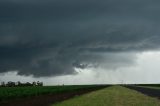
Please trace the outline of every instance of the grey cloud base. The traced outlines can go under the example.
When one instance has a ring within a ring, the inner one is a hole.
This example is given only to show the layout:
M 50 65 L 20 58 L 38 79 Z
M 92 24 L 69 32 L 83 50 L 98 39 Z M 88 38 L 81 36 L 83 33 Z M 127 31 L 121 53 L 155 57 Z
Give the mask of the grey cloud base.
M 75 68 L 91 68 L 101 67 L 105 69 L 115 69 L 119 67 L 129 66 L 135 64 L 136 52 L 140 52 L 150 50 L 159 50 L 160 38 L 159 31 L 160 25 L 159 14 L 160 10 L 159 6 L 160 2 L 153 0 L 152 2 L 148 0 L 133 0 L 135 1 L 127 0 L 89 0 L 80 0 L 82 1 L 71 0 L 67 1 L 63 0 L 53 0 L 55 1 L 47 0 L 31 0 L 27 1 L 21 0 L 2 0 L 0 3 L 0 73 L 4 72 L 18 70 L 20 75 L 34 75 L 35 77 L 46 76 L 53 76 L 71 74 L 76 74 Z

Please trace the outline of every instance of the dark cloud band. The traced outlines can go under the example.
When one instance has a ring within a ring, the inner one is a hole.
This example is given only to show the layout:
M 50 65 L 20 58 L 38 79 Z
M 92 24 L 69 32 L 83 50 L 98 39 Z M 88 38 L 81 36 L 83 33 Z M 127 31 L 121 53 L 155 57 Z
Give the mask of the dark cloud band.
M 75 74 L 75 67 L 78 68 L 96 67 L 113 68 L 128 66 L 134 63 L 135 56 L 131 52 L 136 52 L 150 50 L 155 50 L 159 49 L 160 36 L 159 35 L 160 21 L 159 14 L 160 10 L 159 6 L 160 2 L 147 0 L 133 0 L 135 1 L 127 0 L 100 0 L 102 1 L 94 0 L 71 0 L 67 1 L 63 0 L 39 0 L 30 0 L 26 1 L 22 0 L 2 0 L 0 3 L 0 72 L 18 70 L 19 74 L 26 75 L 32 74 L 37 77 L 42 76 L 51 76 L 71 74 Z

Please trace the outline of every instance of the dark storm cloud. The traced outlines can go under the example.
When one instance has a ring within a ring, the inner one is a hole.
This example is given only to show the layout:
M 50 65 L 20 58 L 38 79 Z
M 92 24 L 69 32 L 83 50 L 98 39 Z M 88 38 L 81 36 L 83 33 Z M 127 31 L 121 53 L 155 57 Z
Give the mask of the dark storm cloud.
M 155 50 L 159 49 L 160 41 L 159 31 L 160 25 L 160 6 L 159 8 L 160 1 L 152 0 L 103 0 L 39 0 L 1 0 L 0 3 L 0 72 L 18 70 L 19 74 L 24 75 L 28 75 L 32 74 L 35 76 L 44 76 L 72 74 L 76 73 L 74 69 L 75 67 L 80 68 L 94 67 L 115 68 L 124 66 L 128 66 L 134 63 L 135 57 L 134 53 L 130 53 L 149 50 Z

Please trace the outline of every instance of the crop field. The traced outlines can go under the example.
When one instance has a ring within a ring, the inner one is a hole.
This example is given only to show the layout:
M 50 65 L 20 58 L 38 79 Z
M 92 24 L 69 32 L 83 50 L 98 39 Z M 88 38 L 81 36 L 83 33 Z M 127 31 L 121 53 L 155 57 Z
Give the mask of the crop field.
M 138 92 L 124 87 L 118 86 L 111 86 L 113 87 L 108 87 L 108 88 L 97 91 L 95 91 L 91 93 L 77 97 L 76 97 L 72 99 L 68 100 L 52 105 L 53 106 L 160 106 L 160 101 L 158 99 L 147 96 Z
M 0 102 L 3 101 L 11 99 L 20 98 L 28 97 L 33 96 L 41 95 L 46 94 L 54 94 L 66 92 L 72 92 L 79 89 L 84 89 L 98 87 L 94 85 L 76 85 L 74 86 L 52 86 L 36 87 L 0 87 Z
M 142 87 L 131 85 L 127 86 L 113 85 L 115 86 L 107 85 L 70 85 L 66 86 L 54 86 L 34 87 L 1 87 L 0 90 L 0 97 L 1 101 L 0 102 L 0 106 L 160 106 L 160 100 L 158 99 L 160 96 L 160 89 L 157 89 L 145 88 L 149 86 L 140 86 Z

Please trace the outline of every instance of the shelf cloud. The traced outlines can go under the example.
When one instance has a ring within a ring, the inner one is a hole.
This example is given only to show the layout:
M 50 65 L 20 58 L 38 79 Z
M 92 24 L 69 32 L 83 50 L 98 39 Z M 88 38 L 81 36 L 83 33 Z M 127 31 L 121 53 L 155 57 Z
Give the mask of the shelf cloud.
M 160 46 L 160 30 L 159 32 L 160 24 L 160 6 L 159 8 L 160 1 L 152 0 L 154 1 L 146 0 L 76 0 L 14 0 L 1 0 L 0 3 L 0 73 L 17 70 L 19 75 L 32 75 L 36 77 L 47 76 L 55 76 L 71 74 L 76 74 L 75 68 L 79 68 L 83 69 L 88 68 L 95 68 L 100 67 L 106 69 L 115 69 L 121 67 L 127 67 L 136 64 L 136 53 L 148 51 L 159 50 Z

